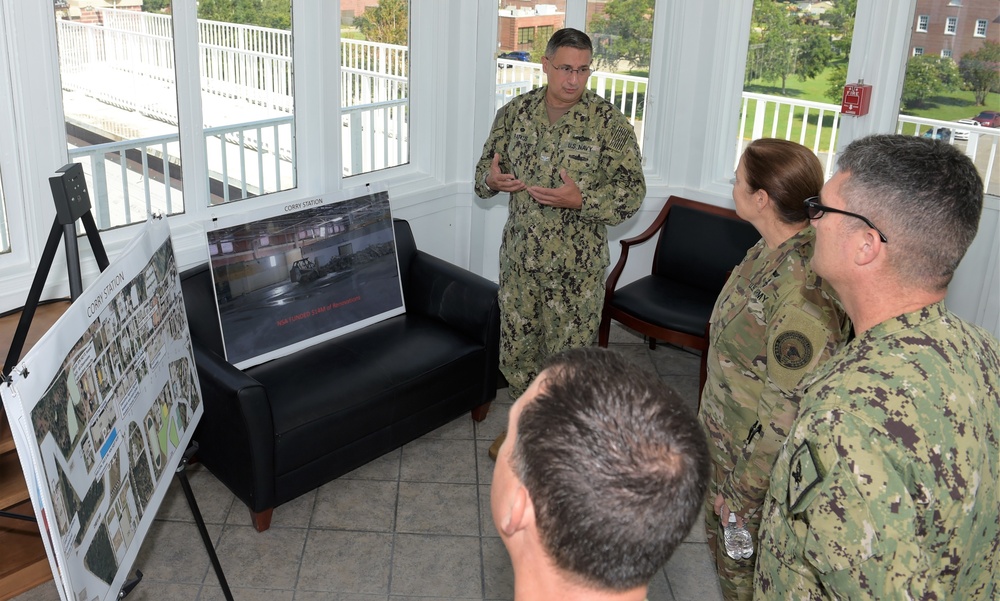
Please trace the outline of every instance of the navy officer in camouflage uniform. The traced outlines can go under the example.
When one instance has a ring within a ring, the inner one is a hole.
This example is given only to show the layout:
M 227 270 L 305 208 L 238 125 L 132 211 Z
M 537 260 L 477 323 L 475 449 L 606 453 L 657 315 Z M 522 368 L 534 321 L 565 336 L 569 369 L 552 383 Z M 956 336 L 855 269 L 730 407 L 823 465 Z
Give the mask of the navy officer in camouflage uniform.
M 707 540 L 713 555 L 725 600 L 752 599 L 755 555 L 735 560 L 726 554 L 720 523 L 725 525 L 731 511 L 757 542 L 760 513 L 774 461 L 798 410 L 800 383 L 804 376 L 839 349 L 850 333 L 850 325 L 831 288 L 809 268 L 816 237 L 802 201 L 819 193 L 824 183 L 823 167 L 814 152 L 798 143 L 765 137 L 749 143 L 738 164 L 732 193 L 737 214 L 754 225 L 762 237 L 731 274 L 713 309 L 707 362 L 708 376 L 700 403 L 699 418 L 708 432 L 713 463 L 712 480 L 705 510 Z
M 798 416 L 774 466 L 765 505 L 755 583 L 755 599 L 884 599 L 991 600 L 1000 598 L 1000 343 L 987 332 L 962 320 L 948 310 L 944 302 L 950 280 L 977 231 L 983 204 L 984 186 L 971 159 L 943 141 L 895 135 L 873 135 L 853 142 L 838 158 L 838 171 L 824 187 L 820 199 L 809 202 L 817 238 L 812 268 L 833 286 L 853 323 L 857 335 L 807 382 Z
M 540 365 L 551 354 L 568 348 L 592 345 L 596 340 L 604 294 L 605 270 L 609 263 L 607 226 L 622 223 L 638 210 L 646 192 L 640 153 L 633 128 L 619 110 L 586 87 L 591 70 L 592 44 L 587 34 L 568 27 L 553 33 L 541 62 L 548 84 L 516 97 L 498 111 L 475 172 L 476 194 L 484 199 L 501 192 L 510 192 L 509 217 L 504 228 L 500 253 L 501 369 L 510 386 L 510 398 L 518 398 L 538 373 Z

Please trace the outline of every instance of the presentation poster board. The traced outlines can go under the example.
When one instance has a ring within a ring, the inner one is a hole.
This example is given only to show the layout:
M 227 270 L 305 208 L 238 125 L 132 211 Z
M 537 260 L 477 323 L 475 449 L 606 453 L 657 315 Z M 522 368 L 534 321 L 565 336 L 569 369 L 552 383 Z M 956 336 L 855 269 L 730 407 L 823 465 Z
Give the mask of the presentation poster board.
M 286 204 L 214 220 L 206 231 L 219 317 L 227 361 L 242 369 L 270 360 L 405 312 L 387 188 L 376 184 L 342 192 L 337 195 Z
M 68 601 L 116 599 L 203 411 L 180 284 L 166 220 L 151 219 L 111 265 L 82 294 L 12 370 L 10 381 L 0 384 L 0 391 L 61 600 Z

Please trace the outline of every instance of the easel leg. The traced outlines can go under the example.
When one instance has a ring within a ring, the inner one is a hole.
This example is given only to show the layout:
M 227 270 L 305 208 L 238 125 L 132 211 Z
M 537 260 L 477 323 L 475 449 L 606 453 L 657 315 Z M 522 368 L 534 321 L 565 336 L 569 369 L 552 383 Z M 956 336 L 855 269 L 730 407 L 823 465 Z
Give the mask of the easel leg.
M 181 484 L 202 538 L 207 552 L 211 561 L 226 601 L 234 601 L 231 592 L 212 542 L 192 491 L 186 472 L 186 468 L 190 459 L 198 449 L 197 443 L 193 442 L 185 452 L 177 469 L 176 474 Z

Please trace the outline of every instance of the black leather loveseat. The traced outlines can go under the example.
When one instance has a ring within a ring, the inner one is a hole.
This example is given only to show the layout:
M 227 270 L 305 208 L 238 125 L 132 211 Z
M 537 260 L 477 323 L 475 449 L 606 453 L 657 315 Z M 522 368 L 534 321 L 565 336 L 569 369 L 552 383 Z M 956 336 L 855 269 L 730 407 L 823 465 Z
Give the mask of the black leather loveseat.
M 496 284 L 417 249 L 407 221 L 393 221 L 406 313 L 242 371 L 225 361 L 208 263 L 183 272 L 181 279 L 205 410 L 194 436 L 199 445 L 197 458 L 249 507 L 254 525 L 261 532 L 270 526 L 272 509 L 428 432 L 470 410 L 474 419 L 482 420 L 497 390 L 499 325 Z

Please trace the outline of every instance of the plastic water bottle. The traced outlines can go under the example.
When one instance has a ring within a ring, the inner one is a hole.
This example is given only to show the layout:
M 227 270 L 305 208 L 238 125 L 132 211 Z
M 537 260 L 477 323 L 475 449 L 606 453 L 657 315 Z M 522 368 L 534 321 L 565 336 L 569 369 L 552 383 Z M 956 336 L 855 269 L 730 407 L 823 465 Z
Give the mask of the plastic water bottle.
M 738 527 L 736 524 L 736 515 L 730 512 L 728 524 L 724 527 L 724 539 L 727 555 L 733 559 L 745 559 L 751 557 L 753 553 L 753 545 L 752 538 L 748 530 L 744 527 Z

